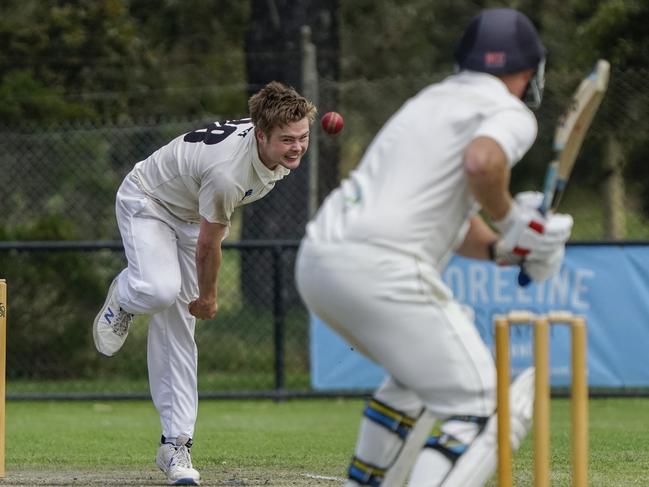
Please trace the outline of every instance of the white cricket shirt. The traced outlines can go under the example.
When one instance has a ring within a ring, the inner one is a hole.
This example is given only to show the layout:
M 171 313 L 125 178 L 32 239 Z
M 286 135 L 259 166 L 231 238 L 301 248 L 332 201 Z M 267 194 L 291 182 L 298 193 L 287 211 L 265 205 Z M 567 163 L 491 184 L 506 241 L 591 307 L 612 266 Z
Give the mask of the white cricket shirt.
M 186 222 L 199 223 L 201 215 L 209 222 L 229 225 L 231 216 L 235 208 L 260 199 L 272 189 L 277 182 L 291 171 L 279 165 L 273 171 L 266 167 L 259 158 L 253 124 L 249 119 L 221 122 L 215 122 L 202 129 L 179 136 L 144 160 L 136 164 L 131 175 L 146 194 L 169 210 L 176 217 Z
M 465 223 L 479 208 L 468 187 L 463 168 L 463 154 L 470 141 L 479 136 L 491 137 L 500 144 L 512 166 L 525 154 L 536 138 L 537 126 L 535 117 L 523 102 L 510 93 L 499 79 L 487 74 L 464 71 L 426 88 L 408 101 L 390 118 L 369 146 L 358 166 L 326 200 L 306 231 L 313 242 L 355 242 L 369 244 L 417 256 L 440 270 L 448 256 L 462 241 L 468 227 Z

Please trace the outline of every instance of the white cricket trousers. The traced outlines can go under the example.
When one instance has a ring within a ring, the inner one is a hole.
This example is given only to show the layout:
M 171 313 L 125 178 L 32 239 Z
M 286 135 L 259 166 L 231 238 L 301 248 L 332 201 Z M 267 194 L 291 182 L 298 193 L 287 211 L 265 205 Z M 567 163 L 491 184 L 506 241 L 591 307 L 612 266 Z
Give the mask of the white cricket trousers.
M 173 441 L 178 435 L 183 434 L 193 437 L 198 405 L 197 378 L 197 349 L 194 338 L 196 319 L 188 312 L 188 303 L 198 296 L 195 256 L 199 225 L 185 222 L 173 216 L 163 207 L 145 195 L 129 175 L 124 180 L 117 193 L 116 202 L 116 216 L 123 243 L 128 265 L 119 275 L 118 284 L 120 306 L 128 312 L 138 315 L 150 315 L 147 356 L 150 390 L 154 404 L 160 416 L 162 434 Z
M 307 238 L 301 244 L 296 264 L 296 281 L 301 295 L 309 309 L 340 334 L 362 353 L 385 368 L 390 376 L 379 390 L 391 405 L 403 411 L 416 411 L 425 405 L 437 418 L 455 415 L 489 416 L 495 409 L 495 369 L 492 357 L 474 325 L 443 283 L 434 269 L 413 256 L 398 253 L 375 246 L 347 242 L 326 244 L 315 243 Z

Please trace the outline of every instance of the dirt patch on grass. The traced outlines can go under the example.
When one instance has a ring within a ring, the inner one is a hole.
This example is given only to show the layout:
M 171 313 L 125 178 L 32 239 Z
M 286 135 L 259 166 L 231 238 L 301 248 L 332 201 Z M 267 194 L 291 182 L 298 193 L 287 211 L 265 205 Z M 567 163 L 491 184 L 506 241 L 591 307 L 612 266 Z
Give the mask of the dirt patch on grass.
M 74 470 L 70 471 L 54 470 L 26 470 L 8 471 L 4 479 L 0 479 L 0 486 L 112 486 L 116 485 L 129 486 L 167 486 L 166 481 L 162 473 L 154 470 L 132 471 L 88 471 Z M 326 486 L 331 487 L 340 486 L 344 482 L 344 478 L 313 472 L 291 472 L 281 471 L 263 472 L 259 471 L 255 472 L 240 470 L 201 470 L 201 486 L 271 486 L 278 487 L 301 486 Z

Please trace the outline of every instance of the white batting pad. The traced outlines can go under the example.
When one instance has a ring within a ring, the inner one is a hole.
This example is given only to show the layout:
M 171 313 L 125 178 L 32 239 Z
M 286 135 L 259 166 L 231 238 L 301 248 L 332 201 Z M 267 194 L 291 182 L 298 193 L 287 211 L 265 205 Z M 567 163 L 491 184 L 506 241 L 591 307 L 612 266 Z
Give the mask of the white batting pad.
M 482 433 L 476 438 L 471 446 L 459 459 L 446 478 L 440 485 L 444 487 L 476 487 L 483 486 L 494 474 L 497 464 L 497 418 L 494 413 L 490 418 Z M 534 390 L 534 368 L 530 367 L 520 374 L 513 382 L 510 389 L 511 435 L 512 447 L 514 451 L 518 448 L 531 426 L 533 414 Z M 426 480 L 426 475 L 418 475 L 409 482 L 409 487 L 438 487 Z M 433 477 L 432 472 L 430 478 L 439 477 L 437 472 Z

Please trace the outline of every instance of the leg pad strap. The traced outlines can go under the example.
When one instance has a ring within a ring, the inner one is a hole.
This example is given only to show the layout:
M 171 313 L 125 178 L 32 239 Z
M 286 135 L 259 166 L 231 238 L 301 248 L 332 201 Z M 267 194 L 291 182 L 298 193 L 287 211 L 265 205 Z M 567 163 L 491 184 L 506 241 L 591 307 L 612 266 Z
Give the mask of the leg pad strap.
M 350 465 L 348 472 L 348 477 L 360 485 L 364 485 L 372 487 L 380 487 L 382 481 L 386 471 L 386 468 L 381 468 L 363 461 L 356 457 L 354 457 Z
M 451 463 L 455 463 L 460 456 L 468 449 L 469 444 L 465 443 L 451 435 L 442 431 L 442 422 L 438 421 L 435 425 L 425 445 L 426 448 L 434 449 L 446 457 Z M 482 431 L 489 417 L 469 416 L 452 416 L 444 421 L 457 421 L 478 424 L 478 432 Z
M 367 405 L 363 413 L 365 417 L 394 433 L 403 440 L 408 434 L 412 428 L 416 420 L 408 415 L 385 404 L 375 399 L 371 399 Z

